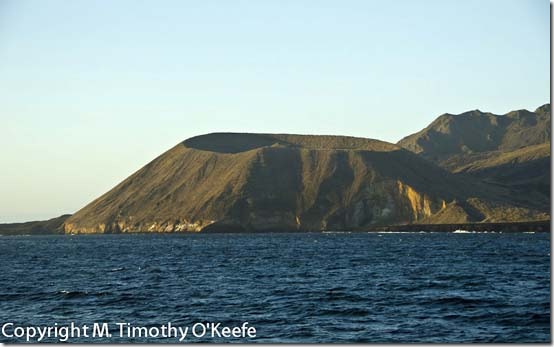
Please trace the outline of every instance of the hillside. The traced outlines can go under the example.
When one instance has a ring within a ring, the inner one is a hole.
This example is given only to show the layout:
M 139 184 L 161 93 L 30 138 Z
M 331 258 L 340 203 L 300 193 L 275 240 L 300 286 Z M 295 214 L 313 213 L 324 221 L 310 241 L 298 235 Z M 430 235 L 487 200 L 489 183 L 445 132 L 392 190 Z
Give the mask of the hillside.
M 380 141 L 353 137 L 270 134 L 215 133 L 195 137 L 182 142 L 157 158 L 69 218 L 64 225 L 65 233 L 84 233 L 204 231 L 292 231 L 360 229 L 376 225 L 391 225 L 423 222 L 427 223 L 492 222 L 549 219 L 547 211 L 524 199 L 515 198 L 504 188 L 458 177 L 396 145 Z
M 399 141 L 398 145 L 409 150 L 457 175 L 474 178 L 507 188 L 515 195 L 523 195 L 539 204 L 545 209 L 550 206 L 550 157 L 551 111 L 550 105 L 546 104 L 531 112 L 525 110 L 513 111 L 503 115 L 497 115 L 475 111 L 468 112 L 458 115 L 443 114 L 424 129 Z
M 513 111 L 503 115 L 495 115 L 491 113 L 484 113 L 478 110 L 463 113 L 458 115 L 444 114 L 440 116 L 428 126 L 422 130 L 406 137 L 399 141 L 398 145 L 435 162 L 440 163 L 447 159 L 460 154 L 467 155 L 492 151 L 508 152 L 525 147 L 549 142 L 551 133 L 550 104 L 539 107 L 534 113 L 524 110 Z
M 66 220 L 70 215 L 62 215 L 62 216 L 54 218 L 44 221 L 35 221 L 20 223 L 6 223 L 0 224 L 0 235 L 21 235 L 25 234 L 30 235 L 58 234 L 64 234 L 63 225 Z

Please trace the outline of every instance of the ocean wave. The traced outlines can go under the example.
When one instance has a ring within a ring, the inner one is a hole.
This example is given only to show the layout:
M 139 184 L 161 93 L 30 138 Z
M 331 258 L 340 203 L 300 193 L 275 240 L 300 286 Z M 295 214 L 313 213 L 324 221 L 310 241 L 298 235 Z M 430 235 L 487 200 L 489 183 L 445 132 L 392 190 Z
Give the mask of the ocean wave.
M 451 297 L 441 297 L 429 299 L 425 300 L 425 303 L 429 304 L 444 305 L 453 305 L 474 306 L 479 306 L 497 303 L 493 300 L 484 298 L 468 298 L 457 296 L 453 296 Z
M 111 294 L 110 292 L 98 291 L 100 292 L 94 292 L 75 290 L 76 291 L 66 290 L 61 290 L 55 293 L 65 298 L 75 298 L 94 297 L 103 296 Z
M 29 325 L 43 326 L 56 321 L 99 321 L 122 319 L 146 325 L 155 324 L 160 320 L 178 321 L 184 325 L 206 320 L 218 322 L 238 319 L 252 322 L 265 342 L 269 337 L 299 343 L 328 342 L 399 342 L 481 342 L 499 335 L 499 341 L 523 342 L 550 341 L 550 234 L 540 232 L 527 236 L 506 232 L 502 235 L 461 235 L 438 231 L 433 234 L 419 234 L 426 227 L 417 225 L 409 235 L 377 229 L 376 235 L 354 231 L 345 237 L 312 233 L 304 237 L 297 234 L 261 235 L 196 234 L 183 237 L 136 235 L 123 247 L 110 236 L 90 238 L 60 238 L 48 243 L 41 239 L 3 238 L 2 262 L 3 287 L 0 291 L 0 315 L 5 321 L 12 316 Z M 302 327 L 312 327 L 318 336 L 311 339 Z M 86 343 L 95 341 L 81 337 L 71 342 Z M 151 342 L 122 338 L 115 342 Z M 221 340 L 200 339 L 196 342 L 221 342 Z M 108 339 L 96 342 L 112 343 Z
M 493 230 L 490 231 L 486 230 L 482 231 L 478 231 L 472 230 L 473 231 L 463 230 L 456 230 L 451 233 L 453 233 L 460 234 L 458 233 L 467 234 L 482 234 L 493 233 L 497 233 L 501 234 L 503 232 L 501 231 L 498 232 Z
M 374 231 L 368 232 L 366 233 L 373 234 L 420 234 L 435 233 L 437 232 L 419 230 L 421 231 Z

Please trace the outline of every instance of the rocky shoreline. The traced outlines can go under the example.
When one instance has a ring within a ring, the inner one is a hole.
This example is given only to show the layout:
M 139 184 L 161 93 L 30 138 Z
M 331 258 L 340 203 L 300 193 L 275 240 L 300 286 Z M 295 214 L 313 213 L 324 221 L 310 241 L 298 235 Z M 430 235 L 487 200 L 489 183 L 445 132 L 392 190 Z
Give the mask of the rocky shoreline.
M 551 220 L 544 220 L 542 221 L 515 222 L 493 223 L 470 223 L 448 224 L 412 224 L 380 226 L 374 226 L 367 228 L 360 228 L 349 230 L 328 230 L 340 232 L 342 231 L 355 232 L 417 232 L 421 231 L 432 232 L 452 232 L 456 231 L 479 232 L 551 232 Z M 65 215 L 46 221 L 39 221 L 23 223 L 12 223 L 0 224 L 0 235 L 8 236 L 11 235 L 70 235 L 64 231 L 64 222 L 70 215 Z M 177 233 L 247 233 L 292 232 L 298 233 L 307 232 L 324 232 L 326 231 L 302 230 L 286 228 L 275 228 L 270 230 L 258 231 L 250 231 L 229 227 L 227 228 L 216 228 L 212 229 L 208 228 L 202 231 L 181 230 L 131 231 L 122 230 L 114 232 L 96 232 L 92 231 L 86 234 L 115 234 L 162 233 L 166 234 Z
M 371 230 L 364 230 L 369 232 L 375 230 L 383 231 L 400 232 L 426 231 L 437 232 L 471 231 L 482 232 L 536 232 L 550 232 L 551 228 L 551 220 L 545 220 L 543 221 L 515 222 L 503 223 L 472 223 L 450 224 L 419 224 L 399 225 L 376 227 Z

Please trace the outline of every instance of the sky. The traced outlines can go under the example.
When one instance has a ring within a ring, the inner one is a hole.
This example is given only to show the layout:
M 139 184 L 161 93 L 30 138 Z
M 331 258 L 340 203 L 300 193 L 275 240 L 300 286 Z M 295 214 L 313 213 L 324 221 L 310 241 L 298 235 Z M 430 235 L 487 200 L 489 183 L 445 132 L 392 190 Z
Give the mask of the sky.
M 441 114 L 478 109 L 500 114 L 516 109 L 534 109 L 550 100 L 549 2 L 545 0 L 392 0 L 262 0 L 109 1 L 105 0 L 0 0 L 0 161 L 0 223 L 44 219 L 75 212 L 168 149 L 190 136 L 219 131 L 350 135 L 394 142 L 423 128 Z

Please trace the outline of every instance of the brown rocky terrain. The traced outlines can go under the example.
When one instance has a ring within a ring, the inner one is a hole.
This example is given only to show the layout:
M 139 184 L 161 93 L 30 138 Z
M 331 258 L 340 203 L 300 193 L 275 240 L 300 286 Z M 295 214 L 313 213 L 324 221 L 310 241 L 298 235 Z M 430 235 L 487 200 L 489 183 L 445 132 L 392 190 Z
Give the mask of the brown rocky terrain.
M 441 163 L 457 155 L 468 155 L 493 151 L 510 152 L 524 147 L 546 143 L 550 141 L 551 131 L 551 115 L 550 104 L 539 107 L 535 112 L 524 110 L 513 111 L 503 115 L 497 115 L 490 113 L 485 113 L 478 110 L 466 112 L 458 115 L 444 114 L 440 116 L 428 126 L 422 130 L 406 137 L 399 141 L 398 145 L 435 162 Z
M 525 110 L 512 111 L 504 115 L 497 115 L 476 110 L 457 115 L 445 114 L 440 116 L 426 128 L 399 141 L 398 145 L 409 150 L 457 175 L 476 179 L 509 189 L 514 195 L 523 196 L 530 202 L 539 205 L 544 210 L 550 210 L 550 163 L 551 109 L 550 104 L 545 104 L 533 112 Z
M 192 138 L 177 145 L 148 164 L 115 187 L 67 219 L 63 228 L 66 233 L 172 232 L 191 231 L 301 231 L 338 230 L 368 228 L 374 225 L 390 225 L 416 223 L 498 222 L 549 219 L 548 211 L 524 199 L 514 198 L 507 189 L 456 175 L 396 145 L 376 140 L 339 136 L 313 136 L 274 134 L 213 133 Z
M 64 234 L 64 223 L 70 215 L 63 215 L 61 216 L 44 221 L 33 221 L 21 223 L 6 223 L 0 224 L 0 235 L 34 235 L 57 234 Z

